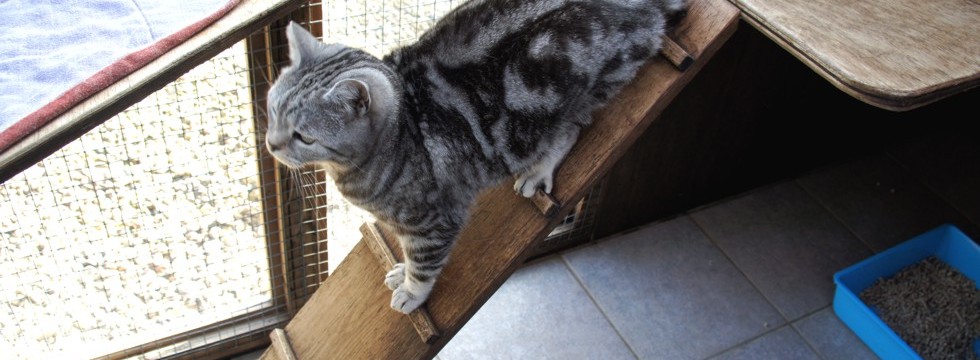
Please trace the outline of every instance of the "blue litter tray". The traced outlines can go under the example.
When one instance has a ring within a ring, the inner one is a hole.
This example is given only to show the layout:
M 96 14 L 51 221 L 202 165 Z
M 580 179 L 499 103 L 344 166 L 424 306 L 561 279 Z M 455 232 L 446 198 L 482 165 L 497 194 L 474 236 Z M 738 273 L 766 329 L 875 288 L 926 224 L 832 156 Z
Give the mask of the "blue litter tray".
M 876 280 L 892 276 L 905 267 L 916 263 L 933 255 L 965 275 L 976 283 L 980 285 L 980 247 L 953 225 L 943 225 L 840 271 L 833 276 L 836 288 L 833 304 L 834 311 L 840 319 L 882 359 L 922 359 L 913 349 L 879 318 L 858 296 L 860 292 L 874 284 Z M 974 341 L 973 350 L 980 355 L 980 341 Z

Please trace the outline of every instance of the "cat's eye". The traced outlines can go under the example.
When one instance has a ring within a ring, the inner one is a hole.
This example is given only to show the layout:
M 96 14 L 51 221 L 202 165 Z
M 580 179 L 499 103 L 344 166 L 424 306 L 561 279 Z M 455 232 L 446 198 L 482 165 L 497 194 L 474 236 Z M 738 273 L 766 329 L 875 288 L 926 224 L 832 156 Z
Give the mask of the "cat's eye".
M 293 132 L 293 136 L 292 134 L 293 139 L 297 140 L 307 145 L 312 145 L 315 141 L 316 140 L 312 138 L 298 132 Z

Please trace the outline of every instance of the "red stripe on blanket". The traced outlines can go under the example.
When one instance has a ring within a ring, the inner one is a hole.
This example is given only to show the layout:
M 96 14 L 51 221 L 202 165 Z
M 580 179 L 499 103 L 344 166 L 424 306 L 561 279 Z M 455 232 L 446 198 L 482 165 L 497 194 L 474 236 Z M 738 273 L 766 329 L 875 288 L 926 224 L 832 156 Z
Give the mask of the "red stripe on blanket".
M 85 80 L 65 92 L 49 103 L 11 125 L 0 134 L 0 152 L 4 151 L 81 102 L 142 67 L 184 42 L 222 17 L 238 4 L 240 0 L 230 0 L 224 6 L 208 16 L 152 44 L 141 50 L 134 52 L 107 66 Z

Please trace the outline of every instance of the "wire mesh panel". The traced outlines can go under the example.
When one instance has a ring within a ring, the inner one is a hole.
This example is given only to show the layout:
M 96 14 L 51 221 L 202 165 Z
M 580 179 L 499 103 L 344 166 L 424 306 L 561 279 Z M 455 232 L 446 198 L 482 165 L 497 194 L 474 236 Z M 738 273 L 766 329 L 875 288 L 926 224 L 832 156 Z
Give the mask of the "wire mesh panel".
M 245 50 L 241 43 L 200 66 L 0 186 L 0 301 L 6 314 L 0 317 L 0 339 L 7 358 L 86 358 L 111 354 L 270 306 L 272 293 L 259 179 L 257 175 L 255 137 Z
M 213 58 L 0 186 L 0 345 L 2 358 L 107 358 L 218 357 L 267 344 L 267 331 L 288 321 L 361 237 L 358 227 L 371 216 L 345 202 L 324 172 L 313 169 L 290 171 L 277 164 L 262 146 L 267 125 L 265 99 L 271 81 L 288 62 L 284 28 L 289 20 L 297 21 L 327 41 L 362 48 L 379 57 L 396 47 L 413 41 L 437 19 L 463 1 L 358 1 L 313 2 Z M 587 201 L 554 233 L 562 244 L 572 237 L 590 238 L 592 213 Z
M 458 0 L 400 0 L 370 1 L 323 1 L 323 20 L 310 22 L 314 34 L 321 34 L 324 41 L 330 43 L 338 43 L 362 49 L 380 58 L 396 47 L 414 42 L 426 30 L 445 14 L 464 1 Z M 330 270 L 332 271 L 360 238 L 358 227 L 372 216 L 352 206 L 341 197 L 331 182 L 327 181 L 325 185 L 329 207 L 327 214 L 329 225 L 328 235 Z M 539 249 L 538 253 L 566 247 L 581 242 L 591 240 L 595 216 L 592 205 L 598 200 L 590 195 L 559 226 Z M 594 189 L 592 194 L 599 194 Z
M 444 14 L 463 1 L 432 0 L 376 1 L 328 1 L 314 4 L 322 7 L 322 14 L 309 14 L 305 17 L 293 18 L 304 24 L 316 35 L 329 43 L 339 43 L 363 49 L 376 56 L 381 57 L 395 47 L 412 42 Z M 288 175 L 289 191 L 295 191 L 304 198 L 301 202 L 304 214 L 298 217 L 305 223 L 320 223 L 320 228 L 306 227 L 307 231 L 321 231 L 326 227 L 328 271 L 333 271 L 360 238 L 359 226 L 366 221 L 374 220 L 371 215 L 353 206 L 340 195 L 332 181 L 321 171 L 310 168 Z M 264 70 L 265 78 L 256 79 L 260 83 L 268 79 L 274 79 L 279 70 L 288 65 L 284 41 L 272 41 L 274 48 L 268 49 L 270 53 L 283 55 L 270 57 L 269 61 L 252 67 Z M 312 269 L 305 274 L 311 279 L 305 283 L 313 288 L 323 277 L 315 275 Z M 271 36 L 281 36 L 284 22 L 273 27 Z M 295 250 L 298 256 L 309 257 L 313 249 L 305 251 Z M 257 103 L 264 104 L 265 91 L 257 93 Z M 268 83 L 257 86 L 267 91 Z M 303 246 L 310 247 L 310 242 L 306 241 Z M 255 49 L 260 53 L 264 49 Z

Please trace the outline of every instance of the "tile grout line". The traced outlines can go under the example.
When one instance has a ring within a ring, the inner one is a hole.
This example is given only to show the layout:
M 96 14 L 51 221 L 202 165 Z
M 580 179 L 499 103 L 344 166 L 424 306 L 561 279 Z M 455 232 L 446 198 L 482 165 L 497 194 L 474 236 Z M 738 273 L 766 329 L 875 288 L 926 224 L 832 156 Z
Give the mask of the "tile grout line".
M 722 247 L 718 245 L 717 241 L 711 236 L 708 233 L 692 214 L 689 213 L 685 215 L 695 226 L 702 235 L 706 237 L 711 244 L 713 246 L 733 265 L 738 272 L 750 285 L 766 302 L 766 303 L 780 315 L 785 323 L 791 323 L 787 315 L 777 306 L 773 302 L 758 286 L 731 257 Z M 769 333 L 767 331 L 763 333 Z M 706 210 L 706 208 L 701 210 Z
M 790 327 L 803 341 L 809 350 L 820 358 L 825 359 L 820 352 L 816 351 L 806 338 L 794 325 L 795 322 L 798 322 L 832 306 L 833 305 L 826 305 L 818 309 L 800 316 L 800 318 L 793 322 L 787 322 L 777 327 L 773 328 L 736 344 L 732 346 L 710 355 L 704 358 L 706 360 L 718 357 L 720 355 L 728 351 L 741 347 L 779 330 L 785 327 Z
M 558 255 L 558 257 L 562 263 L 591 301 L 593 303 L 616 334 L 626 346 L 629 351 L 633 354 L 636 359 L 640 359 L 638 353 L 615 324 L 609 317 L 606 310 L 601 306 L 594 296 L 591 291 L 584 283 L 580 277 L 571 266 L 563 253 Z
M 761 333 L 742 341 L 735 344 L 730 347 L 723 349 L 715 353 L 708 355 L 702 359 L 708 360 L 716 358 L 721 355 L 729 351 L 734 350 L 748 344 L 761 338 L 777 331 L 785 327 L 790 326 L 789 321 L 777 327 L 773 328 Z
M 955 211 L 958 214 L 968 223 L 980 228 L 980 220 L 975 221 L 968 216 L 958 207 L 950 201 L 944 196 L 924 178 L 918 175 L 918 172 L 914 171 L 911 166 L 902 161 L 899 157 L 886 149 L 881 152 L 887 157 L 894 161 L 911 179 L 919 183 L 935 197 Z
M 831 360 L 833 359 L 828 359 L 820 352 L 816 349 L 815 345 L 811 343 L 807 336 L 804 335 L 796 325 L 798 323 L 808 318 L 815 316 L 817 313 L 826 309 L 832 309 L 833 305 L 831 302 L 831 304 L 820 308 L 801 317 L 794 322 L 790 323 L 790 324 L 793 329 L 800 337 L 804 342 L 809 349 L 821 359 L 827 360 Z
M 799 188 L 822 209 L 831 216 L 831 218 L 844 228 L 849 233 L 868 249 L 872 255 L 879 253 L 873 249 L 866 239 L 862 237 L 850 226 L 835 212 L 826 205 L 819 197 L 814 194 L 804 185 L 799 182 L 800 178 L 793 179 L 793 183 Z

